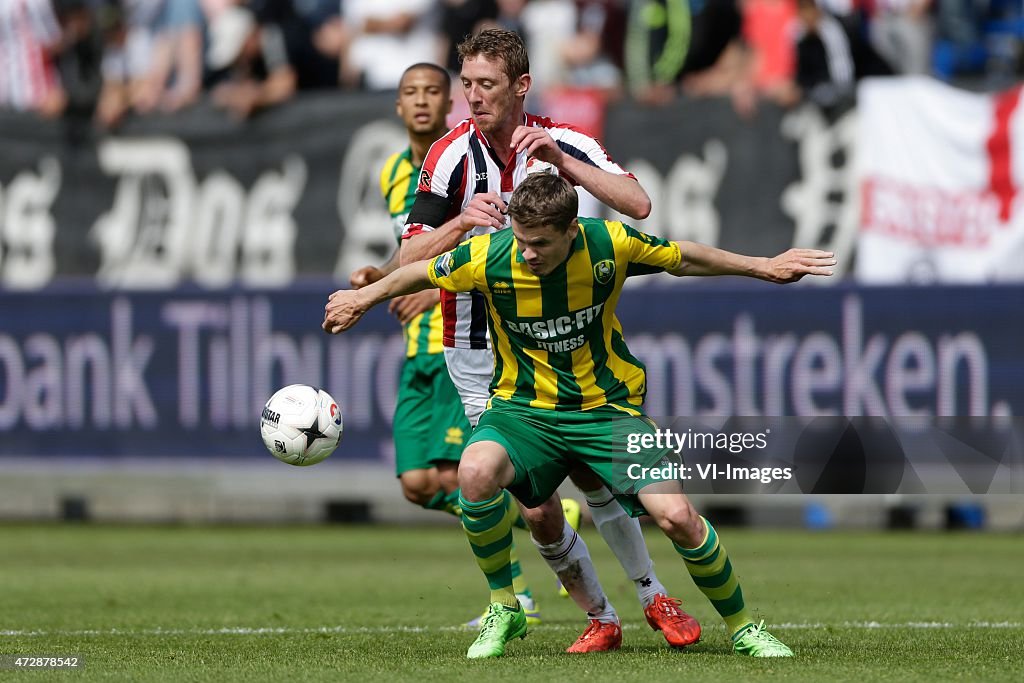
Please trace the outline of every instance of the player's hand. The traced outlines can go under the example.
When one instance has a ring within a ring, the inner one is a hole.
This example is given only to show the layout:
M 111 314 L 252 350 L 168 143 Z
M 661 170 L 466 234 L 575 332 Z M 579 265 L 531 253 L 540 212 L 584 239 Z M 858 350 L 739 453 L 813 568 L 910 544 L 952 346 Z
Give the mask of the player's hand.
M 561 170 L 564 160 L 565 154 L 545 129 L 525 126 L 518 126 L 513 133 L 511 141 L 511 146 L 517 154 L 525 150 L 528 155 L 552 164 Z
M 796 282 L 806 275 L 831 276 L 837 261 L 833 253 L 814 249 L 800 249 L 794 248 L 767 260 L 766 271 L 766 279 L 772 282 L 781 283 L 787 283 Z
M 325 308 L 325 316 L 322 326 L 323 330 L 331 334 L 337 334 L 353 327 L 366 312 L 367 307 L 362 301 L 359 292 L 352 290 L 338 290 L 330 295 L 329 300 Z
M 350 276 L 350 285 L 355 289 L 359 289 L 375 282 L 383 278 L 384 274 L 380 269 L 374 266 L 365 266 L 354 271 Z
M 468 232 L 478 226 L 488 226 L 498 230 L 505 226 L 505 213 L 507 206 L 498 194 L 491 192 L 486 193 L 478 193 L 474 195 L 467 206 L 460 215 L 458 226 L 464 232 Z
M 418 315 L 432 309 L 440 300 L 440 292 L 436 289 L 429 289 L 396 298 L 390 302 L 388 309 L 398 320 L 403 325 L 408 323 Z

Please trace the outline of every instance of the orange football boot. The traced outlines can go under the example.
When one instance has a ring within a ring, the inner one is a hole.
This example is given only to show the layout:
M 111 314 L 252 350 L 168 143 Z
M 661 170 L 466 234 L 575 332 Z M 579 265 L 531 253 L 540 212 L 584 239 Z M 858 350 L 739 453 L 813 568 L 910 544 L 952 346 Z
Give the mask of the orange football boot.
M 694 644 L 699 640 L 701 633 L 701 627 L 696 619 L 681 609 L 681 601 L 659 593 L 655 598 L 653 603 L 644 609 L 644 613 L 651 628 L 657 631 L 661 631 L 669 645 L 673 647 L 683 647 Z
M 572 646 L 567 649 L 567 653 L 586 653 L 612 651 L 620 648 L 622 639 L 622 631 L 620 625 L 616 623 L 609 623 L 591 619 L 588 626 Z

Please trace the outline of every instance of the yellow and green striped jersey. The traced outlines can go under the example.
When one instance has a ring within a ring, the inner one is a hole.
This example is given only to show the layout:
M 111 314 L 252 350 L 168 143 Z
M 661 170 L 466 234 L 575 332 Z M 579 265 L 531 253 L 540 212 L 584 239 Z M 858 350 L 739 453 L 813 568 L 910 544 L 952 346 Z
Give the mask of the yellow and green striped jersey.
M 492 397 L 531 407 L 558 410 L 586 410 L 608 404 L 638 416 L 646 391 L 645 367 L 627 349 L 615 310 L 626 275 L 677 269 L 682 259 L 678 244 L 645 234 L 620 222 L 581 217 L 579 231 L 567 260 L 550 274 L 539 278 L 525 265 L 511 229 L 477 236 L 432 260 L 427 270 L 433 284 L 449 291 L 480 290 L 486 297 L 495 367 L 490 389 Z
M 403 151 L 395 153 L 388 158 L 381 171 L 380 180 L 381 191 L 392 219 L 392 227 L 399 246 L 408 214 L 415 200 L 420 169 L 412 164 L 411 148 L 407 148 Z M 406 355 L 411 358 L 419 353 L 435 354 L 443 351 L 443 328 L 441 308 L 439 303 L 436 307 L 418 316 L 405 325 Z

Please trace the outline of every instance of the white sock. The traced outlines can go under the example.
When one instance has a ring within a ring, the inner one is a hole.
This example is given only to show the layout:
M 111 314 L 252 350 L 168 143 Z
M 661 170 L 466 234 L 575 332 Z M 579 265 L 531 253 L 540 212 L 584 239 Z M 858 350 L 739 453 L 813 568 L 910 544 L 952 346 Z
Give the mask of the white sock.
M 619 623 L 618 616 L 604 592 L 600 584 L 587 547 L 582 538 L 566 522 L 561 539 L 552 544 L 544 545 L 533 539 L 542 556 L 558 577 L 576 604 L 587 613 L 590 618 L 609 623 Z
M 634 582 L 638 596 L 644 607 L 650 605 L 658 594 L 667 594 L 666 590 L 657 577 L 637 519 L 630 517 L 605 486 L 595 491 L 584 492 L 593 520 L 599 532 L 620 563 L 628 577 Z

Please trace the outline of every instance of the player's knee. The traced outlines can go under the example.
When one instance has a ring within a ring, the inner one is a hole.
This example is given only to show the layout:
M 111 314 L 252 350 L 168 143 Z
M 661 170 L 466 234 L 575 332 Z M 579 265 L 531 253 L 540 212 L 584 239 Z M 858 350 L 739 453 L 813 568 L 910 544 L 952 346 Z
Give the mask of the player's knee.
M 687 499 L 669 506 L 655 517 L 657 524 L 667 536 L 677 543 L 686 547 L 697 547 L 703 540 L 703 525 L 697 512 Z
M 497 469 L 489 459 L 468 449 L 464 454 L 459 466 L 458 480 L 464 499 L 478 501 L 493 497 L 501 487 L 498 484 L 498 474 Z
M 429 476 L 425 473 L 418 473 L 406 472 L 400 478 L 401 486 L 404 497 L 410 502 L 419 506 L 423 506 L 429 503 L 436 495 L 440 489 L 436 479 Z

